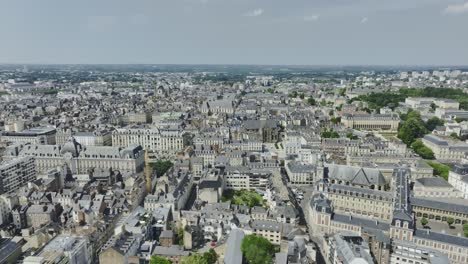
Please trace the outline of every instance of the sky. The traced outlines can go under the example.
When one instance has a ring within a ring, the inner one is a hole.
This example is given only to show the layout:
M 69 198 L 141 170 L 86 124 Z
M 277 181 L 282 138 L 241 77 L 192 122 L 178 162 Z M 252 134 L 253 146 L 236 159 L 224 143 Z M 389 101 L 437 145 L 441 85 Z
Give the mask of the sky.
M 312 65 L 468 65 L 468 0 L 0 0 L 0 63 L 103 64 L 233 64 Z

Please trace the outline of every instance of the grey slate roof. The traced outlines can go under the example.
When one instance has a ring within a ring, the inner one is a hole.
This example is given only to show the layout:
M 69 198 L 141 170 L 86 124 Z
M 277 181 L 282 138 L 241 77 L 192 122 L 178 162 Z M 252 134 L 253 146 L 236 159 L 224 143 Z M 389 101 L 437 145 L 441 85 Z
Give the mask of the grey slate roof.
M 430 240 L 461 246 L 467 248 L 468 248 L 468 238 L 461 237 L 445 234 L 434 232 L 427 230 L 415 230 L 414 236 L 421 239 Z
M 468 203 L 465 204 L 459 203 L 448 202 L 451 200 L 445 200 L 445 201 L 429 199 L 420 198 L 412 197 L 410 200 L 412 205 L 414 206 L 418 206 L 437 209 L 440 210 L 445 210 L 459 213 L 468 214 Z
M 242 264 L 243 260 L 243 256 L 240 248 L 241 246 L 242 239 L 243 239 L 245 235 L 243 231 L 239 229 L 232 229 L 229 235 L 227 242 L 227 246 L 226 246 L 224 262 L 226 264 Z

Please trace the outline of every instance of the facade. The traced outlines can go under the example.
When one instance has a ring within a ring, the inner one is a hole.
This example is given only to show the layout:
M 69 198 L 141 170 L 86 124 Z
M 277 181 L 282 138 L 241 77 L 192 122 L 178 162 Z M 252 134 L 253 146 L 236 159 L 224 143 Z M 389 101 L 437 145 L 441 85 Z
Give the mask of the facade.
M 413 195 L 416 197 L 441 198 L 458 198 L 462 196 L 462 193 L 455 188 L 449 183 L 442 178 L 438 177 L 433 177 L 429 178 L 422 178 L 416 179 L 413 189 Z
M 455 164 L 453 169 L 449 171 L 449 175 L 448 182 L 457 190 L 461 193 L 461 195 L 464 199 L 468 199 L 468 164 Z
M 125 148 L 121 147 L 99 146 L 82 146 L 72 138 L 71 140 L 64 145 L 25 145 L 15 146 L 9 149 L 8 155 L 10 158 L 30 156 L 34 157 L 37 173 L 46 173 L 51 170 L 66 165 L 69 167 L 72 173 L 84 174 L 88 173 L 91 169 L 100 169 L 107 170 L 111 169 L 126 172 L 139 172 L 143 170 L 144 166 L 144 152 L 141 146 L 132 145 Z
M 319 179 L 323 178 L 323 167 L 318 167 L 314 165 L 301 163 L 296 161 L 286 162 L 285 169 L 287 174 L 289 178 L 290 183 L 296 185 L 310 185 Z
M 27 184 L 27 183 L 36 179 L 36 172 L 35 159 L 32 157 L 25 156 L 27 157 L 18 157 L 11 160 L 0 163 L 0 194 L 13 192 L 17 190 L 21 187 Z
M 265 190 L 267 188 L 269 180 L 271 173 L 264 170 L 252 169 L 242 166 L 238 166 L 234 167 L 228 166 L 226 169 L 226 175 L 224 176 L 225 186 L 226 189 L 240 190 L 244 189 L 253 190 L 257 189 L 261 189 Z
M 379 131 L 391 133 L 396 133 L 400 122 L 400 118 L 396 115 L 390 114 L 391 115 L 377 114 L 367 115 L 346 115 L 342 117 L 341 121 L 345 127 L 354 129 L 372 131 Z
M 437 160 L 454 162 L 458 162 L 462 160 L 468 152 L 468 144 L 460 142 L 461 143 L 453 143 L 439 137 L 435 135 L 429 134 L 423 137 L 422 140 L 423 144 L 429 148 L 434 152 L 434 155 Z
M 178 129 L 163 128 L 161 129 L 125 128 L 121 129 L 118 129 L 112 132 L 112 146 L 116 146 L 125 147 L 136 144 L 137 145 L 141 145 L 143 148 L 156 151 L 179 151 L 183 149 L 183 141 L 182 132 Z
M 280 245 L 283 229 L 283 228 L 282 224 L 275 221 L 267 220 L 254 220 L 251 224 L 251 228 L 253 229 L 253 233 L 259 236 L 261 236 L 265 238 L 270 241 L 273 245 Z
M 345 232 L 336 234 L 328 239 L 328 256 L 327 256 L 329 263 L 336 264 L 350 264 L 357 263 L 361 264 L 368 263 L 370 264 L 374 262 L 371 255 L 368 243 L 360 236 L 358 234 L 348 233 Z
M 27 143 L 43 145 L 52 145 L 56 144 L 56 128 L 31 128 L 33 129 L 26 130 L 19 132 L 3 132 L 1 135 L 0 140 L 3 141 L 23 144 Z
M 28 221 L 33 228 L 38 228 L 44 225 L 44 224 L 48 224 L 54 221 L 56 216 L 54 207 L 51 205 L 45 205 L 33 204 L 28 208 L 27 213 Z
M 440 252 L 436 250 L 429 248 L 421 247 L 414 244 L 406 241 L 395 240 L 392 246 L 392 252 L 389 264 L 415 263 L 424 264 L 450 264 L 450 261 L 447 256 Z

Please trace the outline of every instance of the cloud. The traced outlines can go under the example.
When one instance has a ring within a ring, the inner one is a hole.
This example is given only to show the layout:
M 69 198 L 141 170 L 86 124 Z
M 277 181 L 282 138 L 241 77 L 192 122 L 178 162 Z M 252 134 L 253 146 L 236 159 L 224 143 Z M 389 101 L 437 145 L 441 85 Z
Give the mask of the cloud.
M 115 25 L 117 24 L 117 20 L 118 20 L 116 16 L 91 16 L 87 18 L 87 25 L 89 29 L 98 32 L 103 32 L 111 28 Z
M 361 24 L 362 22 L 363 24 L 368 22 L 368 18 L 367 17 L 363 17 L 361 20 Z
M 463 4 L 449 5 L 446 7 L 443 13 L 446 14 L 457 14 L 468 13 L 468 2 L 467 2 Z
M 263 13 L 264 12 L 263 9 L 259 8 L 260 9 L 256 9 L 248 12 L 243 15 L 249 17 L 254 17 L 261 16 Z
M 307 16 L 303 17 L 303 20 L 307 22 L 316 21 L 320 18 L 319 17 L 318 15 L 310 15 L 312 16 Z

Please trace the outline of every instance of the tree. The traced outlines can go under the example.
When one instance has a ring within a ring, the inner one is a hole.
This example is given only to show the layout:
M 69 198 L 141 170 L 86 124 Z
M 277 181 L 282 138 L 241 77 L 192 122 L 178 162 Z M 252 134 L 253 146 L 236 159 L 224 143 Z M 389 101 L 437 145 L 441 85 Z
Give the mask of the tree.
M 178 230 L 178 241 L 180 246 L 183 246 L 184 244 L 184 228 L 180 227 Z
M 182 264 L 208 264 L 208 262 L 203 256 L 199 255 L 190 255 L 192 256 L 183 257 L 181 261 Z
M 352 140 L 355 140 L 359 138 L 351 132 L 348 132 L 346 135 L 346 137 Z
M 463 229 L 465 237 L 468 237 L 468 223 L 467 223 L 463 225 Z
M 269 264 L 273 262 L 273 258 L 275 251 L 274 246 L 265 238 L 258 236 L 252 234 L 245 236 L 241 243 L 241 250 L 243 254 L 246 259 L 248 264 Z
M 169 260 L 165 258 L 158 256 L 155 255 L 150 258 L 150 262 L 148 263 L 153 264 L 170 264 L 173 263 Z
M 428 220 L 427 219 L 423 217 L 421 220 L 421 224 L 424 226 L 426 226 L 428 224 Z
M 454 218 L 450 217 L 448 217 L 446 221 L 449 226 L 452 226 L 454 222 Z
M 436 117 L 431 117 L 426 123 L 426 129 L 427 127 L 428 131 L 432 131 L 438 126 L 442 126 L 444 123 L 444 121 Z
M 309 105 L 315 106 L 316 105 L 316 101 L 313 97 L 309 97 L 307 101 L 308 101 Z
M 304 99 L 305 98 L 305 94 L 303 93 L 302 93 L 299 95 L 300 99 Z
M 459 137 L 457 133 L 454 132 L 450 134 L 450 137 L 454 139 L 459 139 Z
M 410 111 L 406 116 L 406 120 L 401 125 L 398 131 L 398 136 L 403 142 L 409 146 L 413 143 L 416 139 L 421 137 L 429 132 L 426 127 L 426 124 L 422 120 L 419 112 L 415 111 Z
M 434 175 L 443 177 L 446 180 L 448 180 L 448 176 L 450 168 L 449 166 L 433 161 L 429 161 L 426 163 L 432 167 L 434 171 L 433 172 Z
M 426 159 L 434 159 L 435 157 L 435 156 L 432 150 L 424 145 L 421 140 L 416 140 L 411 144 L 411 148 L 419 155 L 423 158 Z
M 218 255 L 217 254 L 213 248 L 212 248 L 207 252 L 203 253 L 203 258 L 205 258 L 206 259 L 208 264 L 212 264 L 216 263 L 217 259 L 218 259 Z
M 337 124 L 341 122 L 341 117 L 332 117 L 330 120 L 333 124 Z
M 159 160 L 155 163 L 151 164 L 151 165 L 155 170 L 158 177 L 164 175 L 172 166 L 173 165 L 171 161 L 163 160 Z

